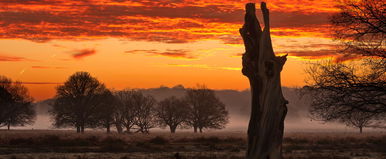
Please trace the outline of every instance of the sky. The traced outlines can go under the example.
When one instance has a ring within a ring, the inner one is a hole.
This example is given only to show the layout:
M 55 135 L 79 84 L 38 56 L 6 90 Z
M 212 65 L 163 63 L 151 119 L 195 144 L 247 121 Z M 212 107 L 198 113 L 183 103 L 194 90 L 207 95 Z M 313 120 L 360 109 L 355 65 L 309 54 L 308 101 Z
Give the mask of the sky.
M 238 30 L 243 25 L 244 5 L 249 2 L 259 3 L 262 1 L 228 0 L 165 0 L 161 1 L 145 0 L 0 0 L 0 74 L 15 80 L 24 82 L 35 100 L 40 100 L 53 97 L 55 93 L 55 88 L 62 83 L 73 73 L 79 71 L 87 71 L 102 82 L 109 88 L 115 89 L 132 88 L 153 88 L 161 85 L 170 87 L 181 84 L 187 87 L 193 87 L 198 84 L 204 84 L 211 89 L 230 89 L 243 90 L 249 88 L 248 79 L 241 74 L 241 55 L 245 51 Z M 300 87 L 304 85 L 305 76 L 304 69 L 309 61 L 325 58 L 334 58 L 338 60 L 345 60 L 333 50 L 339 44 L 331 38 L 330 27 L 328 17 L 339 11 L 335 0 L 267 0 L 267 6 L 270 10 L 271 30 L 272 41 L 274 50 L 277 55 L 290 54 L 281 75 L 282 85 L 289 87 Z M 259 8 L 256 13 L 261 20 L 261 14 Z

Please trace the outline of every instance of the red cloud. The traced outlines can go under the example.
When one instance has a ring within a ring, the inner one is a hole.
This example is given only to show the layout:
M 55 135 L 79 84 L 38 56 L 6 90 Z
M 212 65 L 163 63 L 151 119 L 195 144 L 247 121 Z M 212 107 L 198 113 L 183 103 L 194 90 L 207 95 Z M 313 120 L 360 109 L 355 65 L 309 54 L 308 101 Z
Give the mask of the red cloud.
M 82 49 L 84 50 L 80 50 L 76 53 L 72 55 L 73 57 L 73 58 L 77 59 L 81 59 L 87 56 L 90 56 L 96 53 L 97 52 L 93 49 Z
M 155 41 L 169 43 L 183 43 L 205 39 L 220 39 L 227 43 L 239 43 L 240 39 L 231 36 L 239 36 L 238 30 L 241 26 L 243 22 L 244 10 L 244 2 L 230 0 L 220 1 L 199 0 L 190 2 L 182 1 L 163 2 L 142 0 L 135 1 L 105 0 L 89 0 L 85 1 L 71 0 L 35 0 L 31 1 L 15 0 L 0 1 L 0 8 L 0 38 L 19 38 L 31 40 L 37 42 L 45 42 L 52 39 L 84 39 L 96 37 L 112 37 L 125 38 L 135 40 Z M 285 2 L 274 0 L 269 3 L 271 10 L 271 28 L 304 28 L 309 29 L 328 24 L 328 15 L 334 12 L 328 9 L 333 6 L 332 2 L 306 1 L 307 5 L 297 6 L 297 1 L 287 1 Z M 318 29 L 310 30 L 318 37 L 323 30 Z M 279 36 L 288 34 L 288 32 L 273 32 L 273 35 Z M 297 32 L 292 32 L 291 35 L 298 36 L 304 35 Z M 223 38 L 227 35 L 232 38 Z M 261 12 L 257 12 L 259 17 Z
M 14 62 L 23 61 L 27 61 L 27 59 L 23 57 L 8 56 L 6 56 L 0 55 L 0 61 L 5 61 Z
M 31 68 L 36 69 L 64 69 L 67 67 L 57 67 L 43 66 L 31 66 Z

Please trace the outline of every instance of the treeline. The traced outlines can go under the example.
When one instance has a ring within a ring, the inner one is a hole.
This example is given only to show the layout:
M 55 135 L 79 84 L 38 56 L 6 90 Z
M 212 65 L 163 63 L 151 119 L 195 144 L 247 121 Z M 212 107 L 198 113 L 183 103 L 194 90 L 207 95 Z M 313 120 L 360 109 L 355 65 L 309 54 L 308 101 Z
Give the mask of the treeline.
M 193 128 L 194 132 L 201 132 L 205 129 L 223 129 L 228 122 L 228 112 L 225 108 L 225 106 L 215 95 L 214 91 L 202 86 L 196 88 L 188 89 L 183 97 L 179 98 L 172 96 L 157 102 L 153 96 L 144 94 L 140 91 L 135 89 L 129 89 L 114 91 L 107 89 L 105 85 L 92 76 L 87 72 L 76 72 L 68 78 L 66 82 L 56 88 L 56 96 L 51 104 L 52 108 L 49 112 L 53 120 L 53 126 L 57 128 L 66 128 L 71 127 L 75 128 L 78 133 L 83 133 L 86 128 L 104 128 L 109 133 L 114 126 L 118 133 L 129 132 L 133 132 L 148 133 L 151 128 L 159 127 L 163 128 L 168 127 L 172 133 L 175 133 L 177 128 Z M 32 124 L 36 115 L 32 100 L 28 93 L 27 89 L 20 82 L 16 82 L 4 77 L 0 77 L 0 127 L 5 126 L 22 126 L 26 124 Z

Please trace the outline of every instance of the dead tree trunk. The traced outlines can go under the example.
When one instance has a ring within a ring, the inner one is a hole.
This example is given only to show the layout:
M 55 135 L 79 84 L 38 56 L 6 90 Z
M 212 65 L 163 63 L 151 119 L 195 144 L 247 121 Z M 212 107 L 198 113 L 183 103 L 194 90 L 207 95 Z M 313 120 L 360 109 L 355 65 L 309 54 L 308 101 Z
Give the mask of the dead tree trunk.
M 243 67 L 242 71 L 243 75 L 247 76 L 250 83 L 252 99 L 252 103 L 251 114 L 248 129 L 248 147 L 246 157 L 248 159 L 281 159 L 282 157 L 281 153 L 284 125 L 284 121 L 287 111 L 286 105 L 288 103 L 283 96 L 281 88 L 280 77 L 280 73 L 286 60 L 287 55 L 279 57 L 275 56 L 272 46 L 270 34 L 269 19 L 269 11 L 266 7 L 266 5 L 263 1 L 261 4 L 261 10 L 263 14 L 265 26 L 263 32 L 255 14 L 255 3 L 248 3 L 246 6 L 245 22 L 243 26 L 239 31 L 243 39 L 246 51 L 243 55 L 242 60 Z

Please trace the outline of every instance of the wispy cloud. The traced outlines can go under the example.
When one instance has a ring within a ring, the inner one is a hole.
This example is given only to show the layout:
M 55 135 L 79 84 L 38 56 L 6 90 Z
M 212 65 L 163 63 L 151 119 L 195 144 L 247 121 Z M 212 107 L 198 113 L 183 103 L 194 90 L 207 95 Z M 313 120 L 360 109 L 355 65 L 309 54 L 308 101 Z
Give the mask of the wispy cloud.
M 54 85 L 63 84 L 59 82 L 17 82 L 23 84 L 39 85 L 48 85 L 53 84 Z
M 81 50 L 75 51 L 77 52 L 72 55 L 74 57 L 72 58 L 78 59 L 82 59 L 82 58 L 96 54 L 96 50 L 94 49 L 85 49 Z
M 211 66 L 203 64 L 168 64 L 168 66 L 179 67 L 187 67 L 194 68 L 209 69 L 222 70 L 226 70 L 239 71 L 242 69 L 239 67 L 235 67 L 219 66 Z
M 0 63 L 1 61 L 16 62 L 23 61 L 27 61 L 29 60 L 23 57 L 11 56 L 0 55 Z
M 31 66 L 32 69 L 66 69 L 66 67 L 59 67 L 45 66 Z
M 278 52 L 277 54 L 281 55 L 282 54 L 288 54 L 289 56 L 298 57 L 306 59 L 314 59 L 331 58 L 336 62 L 341 62 L 356 59 L 360 58 L 360 56 L 354 55 L 343 54 L 339 53 L 336 49 L 322 49 L 318 50 L 304 50 L 290 51 Z
M 322 49 L 320 50 L 305 50 L 289 51 L 277 52 L 277 54 L 288 54 L 289 56 L 293 56 L 309 58 L 311 59 L 323 57 L 331 57 L 337 55 L 337 51 L 336 50 Z
M 164 51 L 157 50 L 153 49 L 149 50 L 133 50 L 125 51 L 125 53 L 134 54 L 143 54 L 153 56 L 162 56 L 174 58 L 191 59 L 196 59 L 197 57 L 192 56 L 190 51 L 181 49 L 168 49 Z

